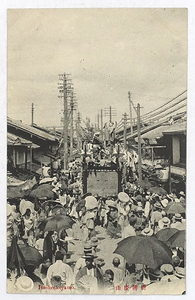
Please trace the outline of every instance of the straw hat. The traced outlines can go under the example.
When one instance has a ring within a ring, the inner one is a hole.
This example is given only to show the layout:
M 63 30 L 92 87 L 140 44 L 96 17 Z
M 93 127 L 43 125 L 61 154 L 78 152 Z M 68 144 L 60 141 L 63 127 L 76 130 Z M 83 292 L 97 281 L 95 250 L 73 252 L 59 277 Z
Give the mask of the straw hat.
M 160 269 L 162 272 L 168 275 L 169 275 L 173 274 L 173 270 L 174 270 L 172 265 L 170 264 L 163 264 Z
M 113 207 L 111 208 L 119 209 L 117 207 L 117 203 L 111 200 L 110 200 L 108 204 L 108 207 Z
M 165 217 L 160 220 L 159 221 L 159 227 L 161 228 L 168 227 L 170 224 L 170 219 L 167 217 Z
M 175 275 L 180 278 L 185 278 L 185 268 L 179 267 L 175 267 Z
M 141 234 L 145 236 L 152 236 L 153 234 L 153 230 L 151 228 L 147 227 L 141 231 Z
M 121 202 L 126 203 L 130 200 L 129 196 L 124 192 L 120 192 L 118 195 L 118 198 Z
M 98 203 L 96 198 L 92 196 L 87 196 L 85 199 L 86 203 L 85 204 L 86 209 L 88 210 L 93 209 L 97 207 L 98 207 Z
M 92 252 L 92 246 L 90 241 L 87 241 L 84 245 L 84 252 Z
M 185 197 L 185 193 L 182 191 L 180 191 L 179 194 L 184 197 Z
M 31 278 L 30 278 L 26 276 L 22 276 L 18 278 L 16 283 L 16 287 L 17 286 L 19 290 L 26 292 L 28 292 L 32 290 L 34 286 L 34 284 Z
M 25 214 L 27 209 L 30 209 L 32 213 L 33 210 L 34 212 L 34 204 L 32 202 L 24 200 L 23 198 L 20 203 L 20 204 L 19 208 L 22 215 L 23 215 Z
M 155 209 L 156 208 L 162 209 L 162 207 L 160 203 L 158 202 L 157 201 L 154 205 Z
M 163 199 L 161 202 L 162 206 L 165 208 L 168 204 L 169 203 L 168 199 Z
M 177 213 L 176 215 L 175 213 L 175 220 L 181 220 L 182 218 L 181 214 Z
M 149 272 L 150 276 L 151 276 L 155 278 L 162 278 L 164 276 L 163 272 L 157 269 L 155 270 L 151 270 L 151 268 Z

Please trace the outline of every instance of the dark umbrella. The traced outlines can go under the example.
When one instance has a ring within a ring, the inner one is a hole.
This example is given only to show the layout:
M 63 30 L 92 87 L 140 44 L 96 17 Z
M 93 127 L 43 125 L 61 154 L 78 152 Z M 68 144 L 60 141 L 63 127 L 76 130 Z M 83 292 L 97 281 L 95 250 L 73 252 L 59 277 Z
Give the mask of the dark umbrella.
M 154 193 L 160 195 L 167 195 L 167 192 L 164 188 L 160 187 L 151 187 L 151 189 L 150 187 L 148 191 L 152 193 Z
M 138 263 L 147 265 L 148 266 L 153 269 L 155 269 L 163 264 L 172 264 L 172 252 L 168 246 L 164 243 L 156 238 L 152 236 L 151 237 L 140 235 L 126 238 L 120 242 L 119 242 L 117 247 L 114 253 L 116 253 L 122 256 L 126 259 L 129 264 L 138 264 Z
M 7 199 L 11 199 L 22 198 L 28 195 L 29 192 L 21 189 L 21 187 L 13 186 L 15 187 L 7 187 Z
M 27 245 L 19 245 L 19 247 L 22 253 L 25 258 L 27 266 L 28 265 L 33 265 L 37 267 L 43 262 L 43 260 L 42 256 L 39 251 L 35 248 Z
M 178 214 L 185 213 L 185 207 L 179 202 L 170 202 L 166 207 L 165 209 L 164 209 L 167 214 L 175 214 L 180 213 Z
M 44 230 L 45 232 L 48 231 L 58 231 L 63 228 L 66 229 L 71 228 L 74 223 L 74 222 L 69 216 L 58 214 L 60 215 L 57 215 L 50 217 L 47 219 L 47 223 Z
M 167 244 L 170 245 L 171 248 L 177 247 L 181 247 L 181 248 L 185 249 L 186 235 L 186 231 L 184 230 L 182 230 L 177 232 L 168 239 Z
M 54 197 L 54 192 L 52 191 L 53 187 L 49 184 L 42 184 L 40 185 L 35 189 L 30 192 L 29 196 L 32 197 L 40 199 L 44 197 L 47 197 L 47 199 L 54 199 L 55 195 Z
M 26 268 L 28 264 L 29 265 L 33 265 L 37 267 L 39 266 L 42 261 L 42 257 L 38 250 L 25 244 L 19 245 L 17 243 L 17 237 L 15 236 L 14 235 L 11 246 L 8 253 L 7 260 L 7 264 L 8 268 L 13 269 L 17 268 L 19 273 L 21 267 Z
M 170 237 L 176 233 L 177 231 L 178 233 L 178 229 L 174 228 L 164 228 L 166 229 L 162 229 L 155 234 L 157 235 L 155 235 L 157 239 L 166 243 Z
M 48 200 L 44 202 L 41 204 L 41 205 L 43 209 L 44 209 L 46 205 L 53 205 L 55 208 L 55 206 L 59 206 L 59 204 L 62 208 L 63 207 L 60 202 L 53 200 Z
M 148 189 L 152 187 L 152 185 L 149 181 L 145 179 L 146 180 L 139 180 L 138 179 L 137 184 L 143 188 L 147 188 Z

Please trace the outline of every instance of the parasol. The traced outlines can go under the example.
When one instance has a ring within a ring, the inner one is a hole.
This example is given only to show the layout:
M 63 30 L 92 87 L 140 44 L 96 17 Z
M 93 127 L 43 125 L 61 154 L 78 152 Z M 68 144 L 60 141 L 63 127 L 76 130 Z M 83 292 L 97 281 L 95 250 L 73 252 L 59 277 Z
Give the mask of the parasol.
M 156 187 L 158 186 L 154 187 L 150 187 L 148 191 L 148 192 L 153 193 L 160 195 L 167 195 L 167 192 L 164 188 L 160 187 Z
M 181 247 L 181 248 L 185 249 L 186 235 L 186 231 L 184 230 L 180 230 L 182 231 L 178 231 L 168 239 L 167 244 L 171 246 L 171 248 L 177 247 Z
M 49 184 L 42 184 L 40 185 L 35 189 L 30 192 L 29 196 L 31 197 L 40 199 L 44 197 L 47 197 L 47 199 L 54 199 L 55 195 L 54 197 L 54 194 L 52 190 L 53 188 L 54 187 Z
M 74 223 L 74 222 L 69 216 L 58 214 L 60 215 L 57 215 L 50 217 L 47 219 L 47 223 L 44 230 L 45 232 L 48 231 L 58 231 L 62 229 L 62 228 L 66 229 L 71 228 Z
M 167 214 L 175 214 L 180 213 L 178 214 L 185 213 L 185 207 L 179 202 L 170 202 L 166 207 L 165 209 L 164 209 Z
M 155 236 L 156 236 L 157 239 L 166 243 L 169 238 L 177 232 L 178 232 L 178 229 L 174 228 L 164 228 L 166 229 L 162 229 L 157 232 Z
M 144 264 L 152 268 L 153 269 L 155 269 L 163 264 L 172 264 L 172 252 L 168 246 L 164 243 L 153 236 L 145 236 L 140 235 L 136 236 L 128 237 L 119 242 L 117 247 L 114 253 L 116 253 L 122 256 L 126 259 L 129 264 Z

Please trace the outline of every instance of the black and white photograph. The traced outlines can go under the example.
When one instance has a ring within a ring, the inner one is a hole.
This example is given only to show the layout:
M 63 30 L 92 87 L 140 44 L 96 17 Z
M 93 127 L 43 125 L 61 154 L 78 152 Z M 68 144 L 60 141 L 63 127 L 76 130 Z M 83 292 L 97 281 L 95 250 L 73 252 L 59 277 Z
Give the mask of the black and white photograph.
M 186 291 L 186 189 L 188 70 L 188 9 L 183 7 L 167 8 L 40 8 L 29 8 L 7 9 L 7 199 L 6 222 L 7 294 L 130 295 L 184 295 Z

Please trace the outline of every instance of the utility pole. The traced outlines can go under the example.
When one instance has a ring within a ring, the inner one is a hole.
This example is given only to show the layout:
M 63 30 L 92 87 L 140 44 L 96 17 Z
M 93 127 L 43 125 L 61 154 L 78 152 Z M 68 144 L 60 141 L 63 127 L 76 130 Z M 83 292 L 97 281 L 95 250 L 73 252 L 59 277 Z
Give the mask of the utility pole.
M 68 94 L 70 91 L 70 86 L 68 85 L 69 81 L 70 80 L 66 77 L 71 74 L 65 74 L 65 73 L 59 75 L 59 80 L 63 81 L 62 82 L 61 85 L 59 82 L 60 87 L 58 88 L 61 90 L 59 90 L 62 94 L 63 95 L 58 97 L 62 97 L 64 102 L 64 109 L 63 113 L 64 115 L 63 122 L 63 126 L 64 144 L 64 169 L 66 170 L 68 166 L 68 100 Z
M 133 134 L 133 130 L 132 117 L 132 113 L 131 98 L 131 94 L 129 90 L 128 95 L 129 101 L 130 115 L 130 122 L 131 136 Z
M 140 105 L 138 102 L 137 109 L 137 122 L 138 138 L 138 175 L 140 182 L 142 179 L 142 167 L 141 152 L 141 137 L 140 122 Z
M 73 152 L 73 115 L 74 105 L 73 90 L 71 94 L 70 107 L 70 156 L 72 156 Z
M 112 110 L 110 105 L 109 110 L 110 120 L 110 124 L 112 121 Z
M 116 116 L 117 115 L 116 108 L 112 108 L 110 105 L 109 108 L 105 108 L 104 110 L 105 114 L 105 116 L 109 116 L 109 123 L 112 123 L 112 117 Z
M 102 142 L 104 138 L 103 131 L 103 111 L 101 108 L 101 130 Z
M 97 126 L 98 128 L 97 129 L 99 130 L 99 117 L 100 117 L 98 112 L 97 119 Z
M 34 105 L 32 102 L 31 115 L 31 126 L 33 126 L 34 122 Z
M 127 145 L 126 141 L 127 129 L 127 115 L 128 114 L 124 113 L 124 148 L 126 151 Z
M 77 127 L 77 146 L 79 149 L 80 145 L 80 130 L 81 116 L 80 112 L 78 112 L 77 117 L 77 123 L 76 121 Z

